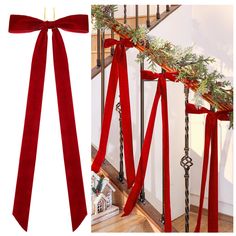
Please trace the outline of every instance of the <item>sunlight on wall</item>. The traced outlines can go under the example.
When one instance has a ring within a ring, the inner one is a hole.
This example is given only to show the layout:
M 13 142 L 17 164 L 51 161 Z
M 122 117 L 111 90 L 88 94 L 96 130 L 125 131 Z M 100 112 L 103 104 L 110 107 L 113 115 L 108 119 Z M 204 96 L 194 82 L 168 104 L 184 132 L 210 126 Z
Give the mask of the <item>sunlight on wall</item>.
M 191 148 L 194 152 L 196 154 L 201 157 L 202 157 L 203 153 L 204 138 L 205 130 L 204 128 L 205 124 L 205 119 L 206 115 L 204 114 L 202 115 L 190 115 L 190 144 Z
M 221 172 L 221 170 L 224 177 L 228 182 L 233 183 L 233 142 L 232 133 L 233 131 L 228 129 L 228 122 L 220 122 L 219 129 L 219 140 L 218 144 L 219 154 L 219 168 L 220 168 L 219 172 Z

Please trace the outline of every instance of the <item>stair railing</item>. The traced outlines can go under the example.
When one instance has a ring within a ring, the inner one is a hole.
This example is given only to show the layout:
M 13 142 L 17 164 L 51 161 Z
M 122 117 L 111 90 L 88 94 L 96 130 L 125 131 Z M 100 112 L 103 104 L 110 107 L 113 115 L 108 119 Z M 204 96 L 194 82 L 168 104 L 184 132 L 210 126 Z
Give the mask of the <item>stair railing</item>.
M 192 159 L 189 155 L 189 120 L 188 113 L 185 112 L 185 142 L 184 153 L 185 153 L 180 162 L 180 165 L 184 168 L 185 190 L 185 232 L 189 232 L 189 175 L 190 169 L 193 164 Z M 105 37 L 105 33 L 98 30 L 97 33 L 97 37 L 102 39 L 97 39 L 97 68 L 101 67 L 101 119 L 102 121 L 104 106 L 104 92 L 105 58 L 104 48 L 103 45 Z M 141 150 L 144 138 L 144 86 L 145 80 L 140 80 L 140 150 Z M 121 112 L 122 112 L 119 102 L 116 106 L 116 110 L 119 112 L 120 136 L 120 168 L 118 178 L 122 183 L 124 179 L 123 158 L 123 144 Z M 182 82 L 184 83 L 185 105 L 188 103 L 189 95 L 189 88 L 195 92 L 198 88 L 198 83 L 194 81 L 190 84 L 187 80 Z M 171 10 L 172 5 L 166 5 L 165 11 L 162 18 L 162 14 L 160 14 L 160 5 L 156 5 L 156 21 L 159 22 L 165 18 Z M 157 25 L 150 22 L 150 5 L 147 5 L 147 9 L 146 22 L 147 28 L 151 29 Z M 139 26 L 139 12 L 138 5 L 134 5 L 135 9 L 135 27 L 138 28 Z M 114 37 L 114 33 L 116 33 L 122 38 L 128 38 L 127 36 L 117 31 L 115 27 L 111 27 L 111 37 Z M 223 104 L 217 104 L 219 110 L 229 110 L 232 108 L 231 105 Z M 216 104 L 213 100 L 210 94 L 206 94 L 202 97 L 211 104 Z M 144 185 L 140 195 L 139 201 L 145 204 L 145 196 Z M 164 208 L 164 201 L 162 201 L 162 213 L 160 221 L 164 224 L 165 223 Z M 124 23 L 127 24 L 127 7 L 128 6 L 124 5 Z M 162 67 L 162 71 L 173 72 L 172 69 L 165 65 L 159 65 Z M 134 46 L 140 51 L 142 52 L 146 49 L 143 45 L 137 44 Z M 140 69 L 144 69 L 144 64 L 140 62 Z M 164 200 L 164 190 L 162 187 L 162 197 Z M 114 51 L 114 47 L 109 54 L 113 55 Z M 162 180 L 164 184 L 163 173 L 162 175 Z M 151 53 L 150 51 L 150 56 L 152 56 Z

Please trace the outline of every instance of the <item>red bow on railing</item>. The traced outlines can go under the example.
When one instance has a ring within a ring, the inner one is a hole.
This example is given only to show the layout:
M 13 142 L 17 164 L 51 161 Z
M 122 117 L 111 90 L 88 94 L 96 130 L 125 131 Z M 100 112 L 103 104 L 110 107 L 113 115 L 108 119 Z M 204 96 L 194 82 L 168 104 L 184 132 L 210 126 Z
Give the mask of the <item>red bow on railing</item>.
M 131 114 L 129 92 L 128 75 L 127 70 L 126 51 L 125 47 L 133 47 L 133 44 L 127 39 L 123 39 L 119 41 L 112 39 L 106 39 L 104 43 L 104 48 L 116 45 L 112 62 L 107 93 L 105 105 L 104 112 L 100 142 L 98 151 L 92 165 L 92 169 L 94 172 L 98 172 L 105 158 L 108 138 L 113 110 L 116 91 L 118 81 L 119 79 L 120 100 L 121 108 L 122 128 L 124 143 L 124 152 L 126 172 L 128 188 L 132 186 L 135 177 L 134 160 L 133 154 L 132 133 Z
M 13 214 L 23 229 L 27 231 L 34 172 L 35 166 L 37 147 L 43 92 L 46 62 L 47 46 L 47 33 L 48 29 L 52 29 L 53 54 L 58 104 L 65 166 L 70 206 L 72 225 L 73 231 L 77 228 L 87 214 L 82 175 L 76 130 L 73 106 L 68 65 L 66 52 L 63 40 L 58 28 L 71 32 L 84 33 L 88 32 L 88 15 L 74 15 L 62 18 L 55 21 L 43 21 L 32 17 L 20 15 L 10 15 L 9 32 L 14 33 L 24 33 L 41 30 L 36 43 L 32 60 L 30 80 L 23 135 L 17 181 L 14 204 Z
M 206 118 L 205 129 L 204 157 L 203 161 L 202 174 L 201 188 L 199 209 L 198 214 L 197 224 L 194 232 L 200 232 L 201 220 L 204 198 L 205 190 L 207 174 L 208 169 L 209 157 L 209 150 L 211 145 L 210 169 L 209 180 L 209 185 L 208 208 L 208 232 L 218 232 L 218 135 L 217 120 L 228 121 L 229 119 L 229 111 L 222 111 L 214 112 L 202 107 L 198 109 L 192 104 L 186 104 L 186 112 L 194 114 L 207 114 Z
M 124 208 L 124 216 L 129 215 L 136 203 L 140 192 L 144 182 L 151 143 L 155 121 L 156 115 L 159 99 L 161 96 L 162 112 L 162 121 L 163 129 L 162 127 L 163 139 L 162 145 L 163 149 L 163 157 L 164 171 L 163 175 L 164 181 L 164 194 L 165 198 L 163 199 L 165 207 L 164 213 L 165 217 L 165 232 L 172 232 L 171 219 L 170 192 L 170 185 L 169 162 L 169 139 L 168 116 L 168 108 L 167 97 L 166 80 L 167 78 L 173 82 L 177 82 L 175 75 L 178 73 L 162 73 L 160 74 L 149 71 L 142 70 L 141 73 L 141 79 L 149 80 L 153 80 L 158 78 L 158 83 L 155 96 L 153 103 L 151 112 L 145 136 L 143 144 L 136 177 L 135 178 L 135 183 L 128 197 L 126 204 Z

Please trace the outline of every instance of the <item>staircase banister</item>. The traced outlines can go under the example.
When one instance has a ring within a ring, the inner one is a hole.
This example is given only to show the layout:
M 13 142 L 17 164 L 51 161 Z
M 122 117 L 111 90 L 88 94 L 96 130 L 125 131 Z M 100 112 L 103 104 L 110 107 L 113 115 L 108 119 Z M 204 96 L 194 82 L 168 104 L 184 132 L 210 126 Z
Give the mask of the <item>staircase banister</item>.
M 219 103 L 213 99 L 212 95 L 210 93 L 206 93 L 202 95 L 203 99 L 207 101 L 210 105 L 215 106 L 216 106 L 218 110 L 222 111 L 224 110 L 228 111 L 232 111 L 233 109 L 233 105 L 229 103 L 228 104 L 220 103 Z M 122 38 L 126 39 L 130 39 L 129 38 L 127 35 L 123 34 L 118 30 L 117 29 L 118 25 L 123 25 L 114 19 L 111 20 L 110 18 L 104 18 L 103 20 L 107 27 L 111 29 L 116 33 Z M 196 81 L 191 81 L 187 79 L 182 79 L 181 82 L 186 86 L 192 90 L 194 92 L 196 92 L 199 86 L 199 83 Z M 135 46 L 134 47 L 140 51 L 143 52 L 145 51 L 150 56 L 152 55 L 151 51 L 146 47 L 138 43 L 137 43 L 133 45 Z M 162 68 L 168 72 L 174 72 L 177 70 L 174 70 L 166 65 L 163 64 L 161 65 L 158 63 L 153 59 L 152 60 Z M 224 93 L 228 93 L 224 90 L 223 91 Z

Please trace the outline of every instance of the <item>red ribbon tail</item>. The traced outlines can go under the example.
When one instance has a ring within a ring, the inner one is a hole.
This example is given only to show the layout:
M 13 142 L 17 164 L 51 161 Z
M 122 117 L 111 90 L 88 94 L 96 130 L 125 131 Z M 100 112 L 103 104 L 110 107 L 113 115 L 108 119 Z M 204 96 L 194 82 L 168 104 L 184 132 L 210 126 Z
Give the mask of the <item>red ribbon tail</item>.
M 91 167 L 91 170 L 96 173 L 98 173 L 102 164 L 103 160 L 104 159 L 100 157 L 100 154 L 101 153 L 97 152 L 96 157 L 95 157 Z M 104 156 L 105 158 L 105 155 Z
M 218 143 L 217 119 L 214 119 L 214 123 L 213 126 L 215 127 L 213 131 L 213 135 L 211 145 L 211 158 L 210 167 L 209 186 L 208 207 L 208 232 L 218 232 L 218 152 Z
M 122 128 L 124 143 L 124 154 L 127 180 L 128 188 L 132 187 L 135 177 L 134 155 L 133 154 L 132 132 L 131 111 L 130 104 L 129 91 L 128 74 L 127 69 L 126 52 L 124 47 L 122 47 L 120 54 L 121 52 L 121 54 L 119 66 L 119 79 L 120 77 L 119 84 L 120 96 L 122 123 Z
M 72 226 L 74 231 L 81 223 L 87 214 L 85 197 L 82 174 L 78 144 L 75 121 L 71 88 L 67 56 L 63 40 L 59 31 L 56 27 L 53 31 L 53 49 L 54 63 L 57 94 L 59 114 L 64 157 L 64 161 L 66 173 L 67 184 L 69 197 Z
M 45 72 L 46 59 L 47 47 L 47 31 L 42 30 L 39 34 L 35 47 L 32 60 L 30 82 L 29 86 L 27 103 L 24 127 L 21 149 L 18 173 L 15 195 L 13 211 L 13 215 L 25 231 L 27 232 L 32 190 L 34 173 L 36 157 L 38 137 L 40 119 L 42 103 L 43 92 Z
M 200 232 L 201 224 L 202 213 L 204 200 L 205 190 L 207 174 L 208 169 L 209 157 L 209 149 L 211 137 L 212 130 L 212 126 L 211 122 L 210 117 L 208 114 L 205 126 L 205 138 L 204 151 L 204 155 L 202 173 L 201 189 L 200 196 L 200 200 L 198 214 L 197 223 L 195 228 L 195 232 Z
M 105 159 L 107 144 L 109 135 L 110 127 L 112 116 L 115 98 L 116 91 L 118 80 L 118 67 L 117 62 L 117 51 L 115 51 L 112 63 L 109 80 L 104 110 L 102 126 L 100 138 L 99 148 L 97 154 L 94 159 L 92 165 L 91 170 L 97 173 L 99 170 L 102 164 Z
M 27 232 L 28 228 L 28 219 L 22 219 L 24 218 L 20 216 L 20 218 L 18 214 L 13 211 L 12 215 L 13 215 L 16 220 L 22 228 L 24 230 Z
M 122 216 L 126 216 L 130 214 L 132 211 L 138 199 L 139 194 L 141 190 L 143 184 L 140 182 L 136 182 L 133 187 L 129 195 L 127 200 L 123 211 L 124 211 L 124 212 Z
M 138 199 L 139 194 L 143 185 L 145 177 L 147 165 L 149 154 L 150 148 L 153 132 L 154 127 L 157 108 L 161 92 L 160 89 L 160 85 L 158 84 L 150 116 L 146 133 L 144 141 L 140 158 L 138 166 L 137 174 L 136 176 L 134 185 L 129 195 L 124 208 L 124 216 L 130 214 L 134 207 Z

